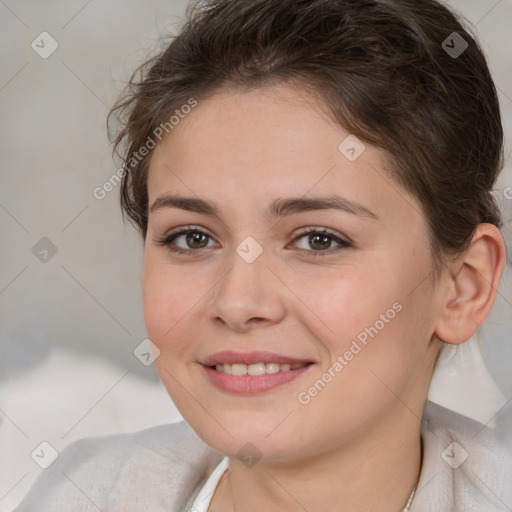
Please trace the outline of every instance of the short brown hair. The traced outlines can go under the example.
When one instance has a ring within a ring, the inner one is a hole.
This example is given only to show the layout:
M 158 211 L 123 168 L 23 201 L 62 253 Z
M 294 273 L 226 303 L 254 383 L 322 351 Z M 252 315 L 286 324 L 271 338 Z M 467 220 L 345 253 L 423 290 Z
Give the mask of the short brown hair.
M 502 220 L 492 190 L 503 164 L 503 133 L 497 93 L 485 58 L 476 38 L 462 18 L 435 0 L 209 0 L 189 7 L 185 22 L 177 36 L 157 55 L 143 64 L 131 78 L 126 93 L 110 111 L 121 123 L 121 128 L 113 137 L 114 149 L 128 164 L 121 185 L 121 204 L 123 212 L 146 238 L 148 215 L 147 175 L 151 152 L 142 158 L 133 158 L 160 125 L 167 122 L 172 113 L 193 98 L 199 101 L 228 86 L 249 89 L 275 84 L 288 83 L 319 96 L 339 125 L 362 140 L 385 150 L 389 156 L 391 177 L 421 203 L 428 225 L 433 259 L 438 264 L 449 254 L 457 254 L 466 249 L 478 223 L 490 223 L 501 228 Z M 459 56 L 448 50 L 457 44 L 462 51 Z

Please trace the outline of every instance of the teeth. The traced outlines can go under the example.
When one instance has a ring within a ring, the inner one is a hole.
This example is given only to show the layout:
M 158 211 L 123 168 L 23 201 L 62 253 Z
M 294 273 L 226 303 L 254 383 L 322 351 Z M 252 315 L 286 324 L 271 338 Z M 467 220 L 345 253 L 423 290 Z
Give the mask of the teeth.
M 243 364 L 232 364 L 231 367 L 231 373 L 234 375 L 246 375 L 248 369 L 247 365 Z
M 270 374 L 279 372 L 280 370 L 280 364 L 276 363 L 266 363 L 266 373 Z
M 247 366 L 247 374 L 252 375 L 262 375 L 266 373 L 266 365 L 263 363 L 255 363 L 257 364 L 252 364 Z
M 287 363 L 286 364 L 272 363 L 264 363 L 264 362 L 247 365 L 239 363 L 231 364 L 217 364 L 215 367 L 216 370 L 224 373 L 235 375 L 256 375 L 271 374 L 279 372 L 284 372 L 297 369 L 306 366 L 305 364 L 295 364 L 291 365 Z

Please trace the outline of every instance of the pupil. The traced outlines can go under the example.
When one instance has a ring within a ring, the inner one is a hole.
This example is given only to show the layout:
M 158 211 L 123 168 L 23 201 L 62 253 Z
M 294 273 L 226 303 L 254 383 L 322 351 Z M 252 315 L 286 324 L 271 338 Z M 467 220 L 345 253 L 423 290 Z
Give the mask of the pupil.
M 192 247 L 196 249 L 195 243 L 199 243 L 200 245 L 201 239 L 202 238 L 206 238 L 206 235 L 199 233 L 189 233 L 187 236 L 187 244 Z M 202 247 L 204 246 L 200 246 L 200 248 Z
M 323 246 L 319 248 L 323 249 L 327 248 L 330 244 L 330 239 L 328 236 L 321 234 L 312 234 L 314 235 L 310 235 L 309 239 L 310 243 L 315 244 L 316 244 L 318 239 L 323 239 L 324 243 L 320 242 L 318 243 Z

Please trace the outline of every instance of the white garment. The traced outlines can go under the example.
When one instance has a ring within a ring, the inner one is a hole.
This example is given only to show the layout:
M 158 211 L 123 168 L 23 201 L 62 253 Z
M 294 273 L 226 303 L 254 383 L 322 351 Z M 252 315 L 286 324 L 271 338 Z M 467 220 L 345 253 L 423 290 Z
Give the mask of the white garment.
M 229 465 L 229 458 L 225 456 L 212 473 L 204 486 L 199 493 L 192 506 L 189 512 L 208 512 L 208 508 L 210 505 L 217 486 L 223 474 L 226 472 Z M 416 491 L 415 487 L 403 511 L 401 512 L 409 512 L 412 499 Z
M 155 427 L 131 434 L 122 434 L 85 439 L 74 443 L 63 451 L 55 463 L 41 476 L 17 510 L 18 512 L 107 512 L 191 512 L 197 497 L 210 478 L 212 485 L 216 478 L 212 474 L 224 457 L 204 443 L 184 421 L 173 424 Z M 511 512 L 512 506 L 512 404 L 502 410 L 497 419 L 494 429 L 431 402 L 427 402 L 422 425 L 423 460 L 418 487 L 409 512 Z
M 197 496 L 189 512 L 208 512 L 208 508 L 210 504 L 215 490 L 222 476 L 227 469 L 229 464 L 229 457 L 224 457 L 210 476 L 206 483 Z
M 436 365 L 429 389 L 428 399 L 433 402 L 492 427 L 494 426 L 495 416 L 507 402 L 506 397 L 498 387 L 487 369 L 480 347 L 480 336 L 479 332 L 466 342 L 458 345 L 444 344 Z

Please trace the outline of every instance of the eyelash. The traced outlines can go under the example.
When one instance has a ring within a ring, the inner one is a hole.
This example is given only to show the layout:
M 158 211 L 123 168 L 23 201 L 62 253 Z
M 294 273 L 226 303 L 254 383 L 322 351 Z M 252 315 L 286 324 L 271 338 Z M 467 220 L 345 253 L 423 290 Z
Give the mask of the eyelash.
M 331 255 L 340 251 L 340 250 L 353 247 L 352 243 L 346 240 L 343 240 L 334 234 L 330 232 L 325 228 L 304 228 L 295 238 L 292 242 L 295 242 L 307 235 L 315 234 L 326 235 L 326 236 L 340 245 L 338 249 L 334 251 L 328 249 L 319 251 L 299 249 L 302 254 L 315 257 L 322 256 Z M 157 245 L 167 247 L 169 251 L 178 254 L 191 255 L 195 252 L 194 256 L 200 256 L 206 249 L 189 249 L 175 248 L 171 247 L 172 242 L 181 235 L 185 235 L 191 233 L 198 233 L 206 236 L 211 239 L 214 237 L 212 237 L 200 229 L 194 226 L 186 226 L 178 231 L 170 233 L 163 238 L 154 240 Z

